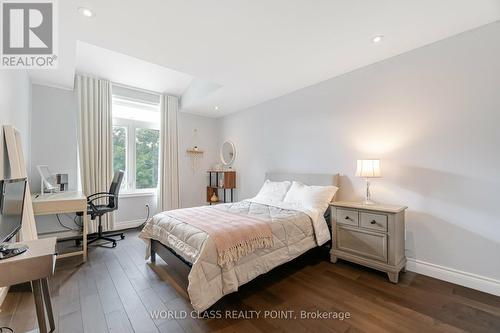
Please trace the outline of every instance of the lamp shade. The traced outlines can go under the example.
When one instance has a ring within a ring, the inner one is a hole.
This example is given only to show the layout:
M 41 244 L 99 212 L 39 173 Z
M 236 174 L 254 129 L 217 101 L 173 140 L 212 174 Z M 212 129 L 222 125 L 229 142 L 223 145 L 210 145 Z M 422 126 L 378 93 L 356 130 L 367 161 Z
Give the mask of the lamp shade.
M 383 176 L 381 175 L 380 160 L 376 159 L 377 160 L 357 160 L 357 166 L 356 175 L 357 177 L 370 178 L 375 178 Z

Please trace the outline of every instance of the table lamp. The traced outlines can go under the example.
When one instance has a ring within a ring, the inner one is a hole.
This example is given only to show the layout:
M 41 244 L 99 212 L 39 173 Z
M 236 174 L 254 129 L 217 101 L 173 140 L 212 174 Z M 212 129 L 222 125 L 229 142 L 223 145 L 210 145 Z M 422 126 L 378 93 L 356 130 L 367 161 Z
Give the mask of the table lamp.
M 380 178 L 381 176 L 380 160 L 376 159 L 372 160 L 357 160 L 357 165 L 356 176 L 361 177 L 366 179 L 366 195 L 365 199 L 363 203 L 366 204 L 375 204 L 375 202 L 371 200 L 370 187 L 370 181 L 369 183 L 370 178 Z

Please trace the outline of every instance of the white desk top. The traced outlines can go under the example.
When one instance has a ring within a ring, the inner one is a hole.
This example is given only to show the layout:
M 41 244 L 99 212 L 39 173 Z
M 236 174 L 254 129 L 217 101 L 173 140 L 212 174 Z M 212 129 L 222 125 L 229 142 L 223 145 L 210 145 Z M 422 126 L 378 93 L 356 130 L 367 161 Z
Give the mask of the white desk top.
M 40 195 L 42 194 L 33 195 L 32 200 L 34 215 L 43 215 L 64 213 L 83 212 L 87 212 L 87 201 L 85 195 L 81 192 L 75 191 L 71 192 L 63 192 Z
M 80 191 L 65 191 L 67 192 L 50 193 L 42 194 L 44 195 L 37 193 L 32 195 L 32 201 L 33 203 L 44 202 L 59 201 L 74 200 L 85 200 L 86 202 L 86 196 Z

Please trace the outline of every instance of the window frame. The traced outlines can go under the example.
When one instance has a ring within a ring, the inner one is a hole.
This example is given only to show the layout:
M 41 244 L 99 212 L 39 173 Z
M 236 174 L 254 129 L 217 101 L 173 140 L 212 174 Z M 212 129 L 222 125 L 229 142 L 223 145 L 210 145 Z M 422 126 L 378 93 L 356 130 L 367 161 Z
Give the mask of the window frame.
M 138 120 L 126 119 L 112 116 L 112 126 L 126 127 L 126 175 L 127 183 L 122 193 L 125 196 L 130 196 L 136 194 L 152 194 L 157 192 L 160 179 L 160 175 L 158 175 L 158 183 L 157 187 L 140 189 L 136 188 L 136 129 L 151 129 L 160 131 L 160 121 L 156 123 Z M 114 98 L 112 103 L 114 104 Z M 159 159 L 157 163 L 160 163 Z M 160 169 L 158 165 L 158 170 Z

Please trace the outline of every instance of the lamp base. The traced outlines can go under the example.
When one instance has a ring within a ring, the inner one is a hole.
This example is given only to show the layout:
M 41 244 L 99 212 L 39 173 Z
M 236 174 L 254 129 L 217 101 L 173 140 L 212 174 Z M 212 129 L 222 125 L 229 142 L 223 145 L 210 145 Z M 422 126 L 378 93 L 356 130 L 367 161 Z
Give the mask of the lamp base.
M 366 178 L 366 194 L 365 198 L 363 202 L 364 205 L 372 205 L 376 204 L 376 202 L 371 200 L 370 185 L 369 178 Z

